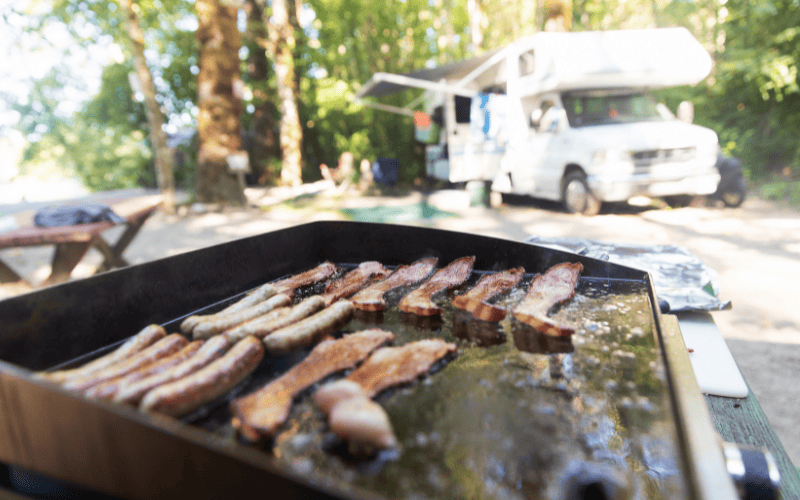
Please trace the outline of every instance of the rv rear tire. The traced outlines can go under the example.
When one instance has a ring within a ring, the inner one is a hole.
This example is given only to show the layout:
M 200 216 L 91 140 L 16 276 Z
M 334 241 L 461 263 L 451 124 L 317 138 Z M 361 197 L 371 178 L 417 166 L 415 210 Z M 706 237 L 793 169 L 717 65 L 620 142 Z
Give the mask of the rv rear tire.
M 568 213 L 592 216 L 599 214 L 602 202 L 595 197 L 589 188 L 585 174 L 580 171 L 574 171 L 567 174 L 564 178 L 562 186 L 562 202 L 565 209 Z

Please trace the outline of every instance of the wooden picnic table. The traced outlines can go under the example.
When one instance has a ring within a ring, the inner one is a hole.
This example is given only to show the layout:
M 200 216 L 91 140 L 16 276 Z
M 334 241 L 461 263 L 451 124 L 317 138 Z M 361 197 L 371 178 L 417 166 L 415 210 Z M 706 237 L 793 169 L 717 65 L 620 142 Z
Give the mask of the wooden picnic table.
M 0 249 L 48 245 L 55 245 L 55 251 L 52 258 L 52 269 L 49 276 L 38 286 L 47 286 L 68 280 L 72 272 L 81 261 L 90 249 L 94 248 L 100 252 L 104 259 L 97 271 L 102 271 L 129 265 L 122 254 L 134 239 L 145 222 L 162 203 L 162 197 L 158 195 L 148 195 L 121 200 L 115 203 L 108 203 L 114 212 L 124 219 L 125 231 L 113 242 L 107 241 L 103 236 L 104 232 L 120 225 L 110 222 L 104 222 L 56 227 L 37 227 L 33 225 L 33 210 L 15 216 L 21 228 L 0 234 Z M 0 259 L 0 284 L 11 283 L 32 288 L 32 284 Z

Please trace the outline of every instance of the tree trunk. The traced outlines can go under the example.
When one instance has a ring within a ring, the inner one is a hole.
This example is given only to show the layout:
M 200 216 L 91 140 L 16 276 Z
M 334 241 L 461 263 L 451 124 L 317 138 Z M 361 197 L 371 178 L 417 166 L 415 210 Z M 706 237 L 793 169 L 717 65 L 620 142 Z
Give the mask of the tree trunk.
M 164 118 L 161 112 L 160 106 L 156 98 L 156 91 L 151 73 L 146 61 L 144 53 L 144 34 L 139 22 L 137 13 L 139 9 L 137 4 L 128 0 L 117 0 L 125 18 L 125 29 L 131 44 L 135 72 L 143 94 L 151 141 L 154 152 L 154 159 L 157 184 L 164 198 L 163 208 L 170 213 L 174 212 L 175 205 L 174 161 L 172 153 L 166 142 L 166 135 L 163 129 Z
M 245 9 L 247 16 L 247 26 L 245 37 L 249 51 L 247 66 L 248 79 L 253 89 L 253 104 L 254 108 L 250 124 L 251 144 L 249 149 L 250 157 L 250 162 L 254 167 L 254 173 L 258 178 L 258 183 L 263 185 L 274 182 L 268 167 L 270 158 L 279 158 L 281 151 L 277 132 L 278 116 L 278 109 L 274 102 L 274 90 L 269 83 L 269 77 L 271 69 L 270 62 L 266 55 L 267 43 L 267 35 L 264 23 L 263 4 L 257 0 L 246 0 Z
M 486 27 L 485 14 L 480 4 L 480 0 L 467 0 L 467 10 L 469 18 L 469 22 L 473 54 L 479 54 L 483 52 L 484 31 Z
M 545 0 L 544 4 L 545 18 L 545 31 L 554 31 L 567 32 L 571 30 L 572 8 L 573 10 L 572 0 Z
M 281 179 L 283 184 L 294 186 L 302 185 L 302 129 L 300 123 L 297 103 L 296 99 L 297 85 L 295 77 L 293 52 L 295 47 L 294 31 L 289 18 L 289 7 L 286 0 L 272 0 L 272 23 L 268 14 L 265 10 L 264 19 L 265 23 L 268 27 L 270 42 L 268 46 L 269 57 L 273 62 L 275 70 L 281 118 L 280 123 L 280 139 L 282 154 L 282 162 Z
M 199 109 L 198 122 L 199 145 L 196 178 L 196 194 L 198 201 L 242 204 L 246 202 L 240 177 L 230 172 L 227 161 L 229 156 L 241 151 L 241 115 L 242 111 L 241 96 L 243 85 L 240 75 L 239 62 L 240 36 L 237 25 L 238 9 L 221 0 L 197 0 L 195 4 L 198 18 L 197 38 L 199 45 L 200 56 L 197 104 Z

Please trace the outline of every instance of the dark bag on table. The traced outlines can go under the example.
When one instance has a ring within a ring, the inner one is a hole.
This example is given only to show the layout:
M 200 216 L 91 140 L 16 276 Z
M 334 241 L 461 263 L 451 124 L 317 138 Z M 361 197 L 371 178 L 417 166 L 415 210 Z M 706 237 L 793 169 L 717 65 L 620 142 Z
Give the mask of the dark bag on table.
M 111 222 L 117 224 L 124 223 L 125 219 L 115 213 L 108 205 L 95 205 L 67 206 L 58 207 L 54 206 L 44 207 L 37 211 L 34 217 L 34 224 L 38 227 L 53 227 L 95 223 L 100 222 Z

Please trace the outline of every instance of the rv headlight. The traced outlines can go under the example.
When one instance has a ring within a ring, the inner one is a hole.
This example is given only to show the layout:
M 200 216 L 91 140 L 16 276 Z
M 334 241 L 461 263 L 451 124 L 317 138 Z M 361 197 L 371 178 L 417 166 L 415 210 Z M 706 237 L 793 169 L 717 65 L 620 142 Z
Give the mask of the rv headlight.
M 608 155 L 606 150 L 598 150 L 593 153 L 592 158 L 592 163 L 595 165 L 599 165 L 604 163 L 607 161 Z
M 631 161 L 631 155 L 629 151 L 627 151 L 611 148 L 613 149 L 596 150 L 592 156 L 592 161 L 594 165 L 598 165 L 606 163 L 627 163 Z

